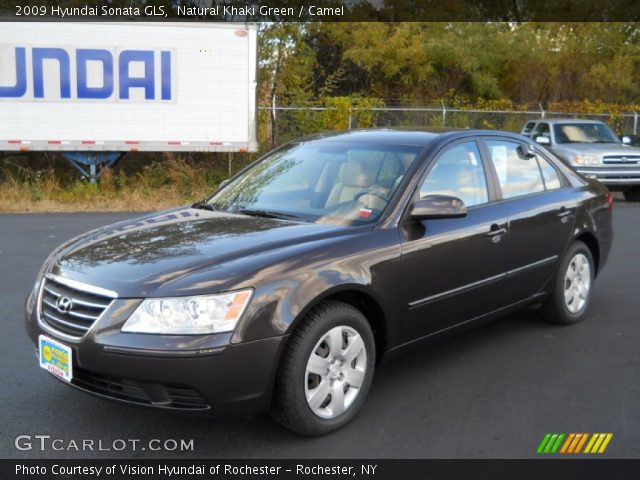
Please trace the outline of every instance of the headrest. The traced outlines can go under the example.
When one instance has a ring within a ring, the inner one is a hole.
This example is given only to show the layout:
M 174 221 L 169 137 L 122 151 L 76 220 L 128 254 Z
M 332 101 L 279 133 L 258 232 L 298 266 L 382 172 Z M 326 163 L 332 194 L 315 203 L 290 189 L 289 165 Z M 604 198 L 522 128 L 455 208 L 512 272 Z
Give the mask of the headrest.
M 369 187 L 373 182 L 373 175 L 365 170 L 363 166 L 360 162 L 353 160 L 349 160 L 341 166 L 339 176 L 340 183 L 344 185 L 359 187 Z

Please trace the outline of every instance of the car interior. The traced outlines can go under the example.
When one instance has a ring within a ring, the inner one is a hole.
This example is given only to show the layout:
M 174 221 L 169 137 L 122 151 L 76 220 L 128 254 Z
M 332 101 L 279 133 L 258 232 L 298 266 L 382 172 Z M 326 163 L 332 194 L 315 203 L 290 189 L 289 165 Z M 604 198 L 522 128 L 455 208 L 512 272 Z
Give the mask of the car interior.
M 351 221 L 375 218 L 386 206 L 403 179 L 405 173 L 417 156 L 419 149 L 415 147 L 395 147 L 387 149 L 351 148 L 345 149 L 343 145 L 332 145 L 318 150 L 314 145 L 295 150 L 298 157 L 290 156 L 285 152 L 280 156 L 273 156 L 273 162 L 265 163 L 261 172 L 241 188 L 223 191 L 219 200 L 244 206 L 242 208 L 282 211 L 282 205 L 287 204 L 287 213 L 314 218 L 318 221 L 323 218 L 330 222 L 332 218 Z
M 407 166 L 397 154 L 386 154 L 380 159 L 364 159 L 350 158 L 340 165 L 336 180 L 327 197 L 324 207 L 332 207 L 336 205 L 349 203 L 357 200 L 367 208 L 381 211 L 385 207 L 390 195 L 399 184 L 402 179 Z

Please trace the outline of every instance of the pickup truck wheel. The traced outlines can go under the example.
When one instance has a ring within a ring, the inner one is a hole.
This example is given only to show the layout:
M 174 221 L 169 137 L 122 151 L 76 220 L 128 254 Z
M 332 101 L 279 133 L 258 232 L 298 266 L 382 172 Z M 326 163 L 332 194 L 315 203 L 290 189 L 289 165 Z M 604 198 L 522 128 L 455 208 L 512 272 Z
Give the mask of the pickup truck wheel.
M 291 335 L 286 345 L 278 372 L 272 414 L 277 422 L 298 433 L 311 436 L 326 434 L 343 426 L 354 417 L 364 402 L 372 381 L 375 364 L 375 345 L 373 333 L 367 320 L 359 310 L 343 302 L 329 301 L 321 304 L 313 309 Z
M 575 241 L 569 247 L 559 266 L 558 270 L 552 282 L 552 291 L 540 310 L 544 318 L 551 323 L 566 325 L 576 323 L 584 318 L 590 302 L 594 275 L 594 262 L 589 248 L 582 241 Z
M 640 202 L 640 187 L 633 187 L 629 189 L 624 191 L 624 196 L 626 201 L 635 202 Z

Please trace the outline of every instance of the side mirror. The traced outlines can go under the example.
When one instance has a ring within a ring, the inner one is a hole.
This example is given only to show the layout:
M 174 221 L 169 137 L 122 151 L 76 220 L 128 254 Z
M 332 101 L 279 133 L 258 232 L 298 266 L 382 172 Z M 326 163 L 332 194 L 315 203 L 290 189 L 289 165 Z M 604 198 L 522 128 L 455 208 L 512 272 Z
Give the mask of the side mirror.
M 545 145 L 550 145 L 551 143 L 550 139 L 547 137 L 541 136 L 539 136 L 535 138 L 535 140 L 538 144 Z
M 517 148 L 518 153 L 521 158 L 526 159 L 535 158 L 536 154 L 535 150 L 532 145 L 527 143 L 524 147 L 520 146 L 518 146 L 518 150 Z
M 455 218 L 465 217 L 467 214 L 467 209 L 462 200 L 456 197 L 444 195 L 430 195 L 416 201 L 411 210 L 411 218 L 417 220 Z
M 623 136 L 621 139 L 623 144 L 625 144 L 627 145 L 631 144 L 631 138 L 628 136 Z

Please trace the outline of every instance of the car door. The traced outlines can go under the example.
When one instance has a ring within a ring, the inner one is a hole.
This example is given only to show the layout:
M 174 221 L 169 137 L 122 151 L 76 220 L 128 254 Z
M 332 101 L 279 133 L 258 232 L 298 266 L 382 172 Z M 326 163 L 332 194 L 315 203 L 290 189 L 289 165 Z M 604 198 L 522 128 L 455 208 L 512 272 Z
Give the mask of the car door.
M 495 137 L 484 139 L 482 143 L 490 160 L 490 169 L 499 189 L 501 210 L 508 218 L 508 235 L 505 242 L 505 259 L 507 267 L 507 277 L 505 295 L 509 304 L 527 299 L 539 292 L 551 277 L 571 237 L 576 209 L 575 198 L 566 180 L 553 164 L 539 153 L 532 156 L 526 154 L 527 145 L 516 140 Z
M 436 219 L 421 221 L 405 220 L 401 227 L 403 241 L 400 267 L 406 278 L 402 290 L 407 307 L 405 341 L 427 335 L 485 314 L 499 307 L 501 303 L 501 293 L 504 289 L 505 255 L 506 217 L 492 201 L 493 195 L 487 178 L 485 164 L 476 140 L 464 139 L 445 146 L 432 162 L 421 180 L 412 200 L 434 194 L 457 196 L 464 201 L 469 213 L 463 218 Z

